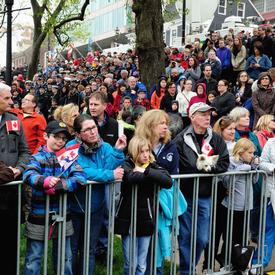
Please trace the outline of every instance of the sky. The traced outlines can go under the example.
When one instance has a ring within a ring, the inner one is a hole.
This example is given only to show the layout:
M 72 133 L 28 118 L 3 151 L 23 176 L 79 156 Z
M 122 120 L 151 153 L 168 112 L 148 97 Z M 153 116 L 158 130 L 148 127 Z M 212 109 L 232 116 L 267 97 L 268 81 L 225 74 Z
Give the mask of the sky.
M 31 8 L 30 10 L 26 10 L 18 12 L 14 12 L 13 15 L 17 17 L 13 20 L 12 39 L 12 52 L 16 52 L 20 49 L 16 45 L 18 41 L 20 41 L 20 31 L 17 26 L 24 27 L 25 24 L 30 25 L 32 24 L 32 20 L 31 13 L 32 13 Z M 0 67 L 2 67 L 6 65 L 6 47 L 7 37 L 5 34 L 0 40 Z M 25 1 L 19 0 L 21 1 L 14 1 L 13 9 L 18 9 L 24 7 L 31 7 L 29 1 Z M 6 28 L 6 18 L 5 16 L 5 21 L 3 25 L 4 28 Z

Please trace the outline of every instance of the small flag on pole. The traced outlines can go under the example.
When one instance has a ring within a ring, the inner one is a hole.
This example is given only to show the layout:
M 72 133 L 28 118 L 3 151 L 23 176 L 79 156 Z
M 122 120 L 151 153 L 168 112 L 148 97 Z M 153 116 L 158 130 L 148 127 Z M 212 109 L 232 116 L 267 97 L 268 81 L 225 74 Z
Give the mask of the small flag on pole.
M 61 149 L 56 155 L 57 155 L 57 158 L 62 170 L 62 174 L 60 176 L 69 168 L 78 157 L 78 151 L 80 144 L 75 144 L 65 148 Z

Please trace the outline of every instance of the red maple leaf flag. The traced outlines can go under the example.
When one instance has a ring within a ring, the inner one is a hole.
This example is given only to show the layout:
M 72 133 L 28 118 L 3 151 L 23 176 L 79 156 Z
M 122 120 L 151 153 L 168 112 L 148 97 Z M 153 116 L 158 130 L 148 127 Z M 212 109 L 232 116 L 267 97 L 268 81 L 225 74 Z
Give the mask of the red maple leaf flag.
M 14 131 L 20 131 L 20 124 L 18 120 L 10 120 L 6 121 L 6 128 L 8 133 Z
M 201 148 L 202 153 L 208 156 L 212 156 L 214 153 L 212 146 L 210 144 L 204 140 L 203 139 L 202 150 Z

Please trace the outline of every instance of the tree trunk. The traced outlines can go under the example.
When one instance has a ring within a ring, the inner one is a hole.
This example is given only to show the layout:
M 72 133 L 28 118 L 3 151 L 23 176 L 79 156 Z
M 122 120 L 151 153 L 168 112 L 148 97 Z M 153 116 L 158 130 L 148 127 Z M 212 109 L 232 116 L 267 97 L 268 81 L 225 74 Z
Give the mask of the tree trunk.
M 163 20 L 162 13 L 161 0 L 137 0 L 133 2 L 132 10 L 135 14 L 136 44 L 137 53 L 139 60 L 139 68 L 141 76 L 141 79 L 145 84 L 147 88 L 151 89 L 153 84 L 157 83 L 158 79 L 161 74 L 165 72 L 165 56 L 164 52 L 163 31 Z
M 28 70 L 28 79 L 32 80 L 33 76 L 37 73 L 37 69 L 39 61 L 40 53 L 40 49 L 42 44 L 46 37 L 46 33 L 41 33 L 39 37 L 36 40 L 34 37 L 32 48 L 32 55 Z

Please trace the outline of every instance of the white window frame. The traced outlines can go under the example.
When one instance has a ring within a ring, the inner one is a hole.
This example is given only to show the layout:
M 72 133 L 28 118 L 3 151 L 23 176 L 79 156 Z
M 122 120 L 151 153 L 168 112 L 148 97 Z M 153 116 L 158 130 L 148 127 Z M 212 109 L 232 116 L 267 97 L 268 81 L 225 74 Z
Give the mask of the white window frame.
M 226 15 L 227 7 L 227 0 L 224 0 L 224 5 L 219 4 L 221 3 L 221 0 L 220 0 L 218 6 L 218 14 L 221 15 Z M 220 12 L 220 8 L 223 8 L 224 10 L 224 12 Z
M 239 4 L 238 2 L 237 9 L 237 16 L 241 18 L 245 18 L 245 3 L 244 2 L 240 2 Z M 242 16 L 239 16 L 239 11 L 242 12 Z M 242 7 L 242 9 L 239 9 L 240 4 Z

